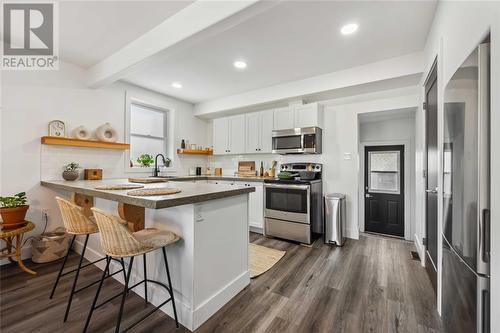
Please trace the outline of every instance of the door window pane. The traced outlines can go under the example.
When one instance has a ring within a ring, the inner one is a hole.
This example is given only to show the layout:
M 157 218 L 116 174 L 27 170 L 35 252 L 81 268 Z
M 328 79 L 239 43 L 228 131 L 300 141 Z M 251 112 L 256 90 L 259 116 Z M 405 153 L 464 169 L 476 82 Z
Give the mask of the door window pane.
M 383 151 L 379 152 L 369 152 L 368 157 L 368 165 L 369 169 L 368 186 L 370 192 L 391 193 L 396 194 L 400 192 L 400 155 L 399 151 Z

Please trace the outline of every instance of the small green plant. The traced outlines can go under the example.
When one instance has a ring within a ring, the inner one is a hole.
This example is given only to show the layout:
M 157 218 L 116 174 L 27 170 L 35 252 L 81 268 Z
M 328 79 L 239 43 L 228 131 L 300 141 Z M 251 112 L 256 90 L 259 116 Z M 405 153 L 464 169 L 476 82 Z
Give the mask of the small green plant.
M 149 167 L 150 165 L 154 163 L 154 159 L 152 155 L 146 154 L 142 154 L 137 158 L 137 162 L 141 165 L 145 167 Z
M 0 207 L 9 208 L 13 208 L 23 206 L 27 204 L 27 200 L 26 193 L 24 192 L 20 192 L 20 193 L 13 195 L 15 196 L 7 197 L 0 197 Z
M 77 171 L 79 168 L 79 164 L 75 162 L 72 162 L 64 166 L 64 171 Z

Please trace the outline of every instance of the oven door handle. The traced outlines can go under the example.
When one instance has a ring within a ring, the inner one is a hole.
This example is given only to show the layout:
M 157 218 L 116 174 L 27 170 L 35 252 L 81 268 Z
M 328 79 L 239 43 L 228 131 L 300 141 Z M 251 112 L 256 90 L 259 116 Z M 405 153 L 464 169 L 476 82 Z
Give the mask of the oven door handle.
M 289 184 L 265 184 L 265 187 L 268 188 L 287 188 L 296 189 L 307 190 L 309 189 L 309 185 L 305 185 Z

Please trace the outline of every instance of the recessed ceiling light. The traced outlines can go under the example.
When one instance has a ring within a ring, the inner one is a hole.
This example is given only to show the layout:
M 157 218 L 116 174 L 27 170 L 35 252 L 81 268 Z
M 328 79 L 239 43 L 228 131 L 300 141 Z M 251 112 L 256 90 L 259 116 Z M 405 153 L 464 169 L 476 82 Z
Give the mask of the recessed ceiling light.
M 347 24 L 342 27 L 341 30 L 340 30 L 343 35 L 347 35 L 355 33 L 358 29 L 358 24 L 354 23 L 349 23 L 351 24 Z
M 171 85 L 172 87 L 177 89 L 181 89 L 183 86 L 181 83 L 177 82 L 173 82 Z
M 235 68 L 240 69 L 245 69 L 247 67 L 247 63 L 246 62 L 241 60 L 237 60 L 236 62 L 235 60 L 233 64 Z

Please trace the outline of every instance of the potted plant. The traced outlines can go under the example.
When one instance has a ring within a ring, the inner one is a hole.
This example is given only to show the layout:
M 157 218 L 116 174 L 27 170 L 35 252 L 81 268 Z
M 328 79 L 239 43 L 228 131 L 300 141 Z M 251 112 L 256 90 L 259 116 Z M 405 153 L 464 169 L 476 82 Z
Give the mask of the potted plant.
M 25 218 L 29 205 L 27 205 L 27 200 L 25 192 L 21 192 L 10 197 L 0 197 L 0 214 L 2 218 L 2 224 L 4 228 L 14 227 L 25 222 Z
M 79 170 L 79 164 L 74 162 L 72 162 L 64 166 L 64 170 L 62 174 L 62 176 L 65 180 L 69 181 L 73 181 L 79 178 L 79 173 L 78 168 Z
M 154 163 L 154 159 L 152 155 L 146 154 L 142 154 L 137 158 L 137 162 L 142 166 L 145 167 L 149 167 Z

